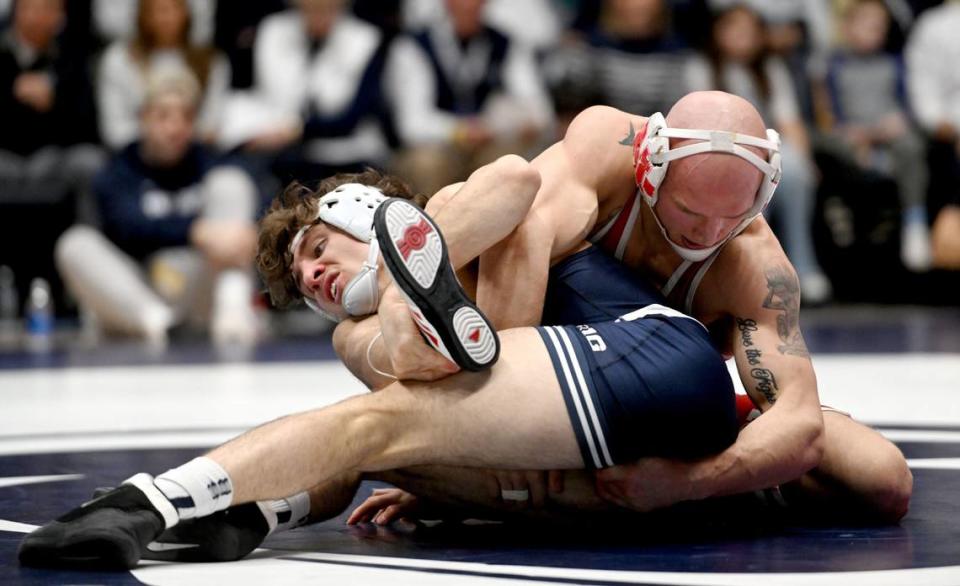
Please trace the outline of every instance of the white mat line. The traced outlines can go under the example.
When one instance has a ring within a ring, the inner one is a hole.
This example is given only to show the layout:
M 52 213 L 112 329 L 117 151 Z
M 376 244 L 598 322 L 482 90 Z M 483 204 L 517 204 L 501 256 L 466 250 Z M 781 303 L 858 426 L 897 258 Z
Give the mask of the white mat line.
M 946 443 L 960 443 L 960 431 L 949 431 L 932 429 L 928 430 L 918 429 L 903 429 L 888 428 L 879 430 L 882 435 L 892 441 L 913 442 Z
M 83 478 L 84 474 L 68 474 L 66 475 L 25 476 L 5 477 L 0 477 L 0 487 L 18 486 L 22 485 L 52 482 L 59 482 Z
M 807 586 L 832 585 L 855 586 L 900 586 L 904 584 L 955 585 L 960 572 L 960 566 L 900 570 L 796 573 L 716 573 L 595 570 L 489 564 L 374 556 L 313 553 L 287 555 L 285 559 L 313 560 L 319 562 L 355 564 L 369 566 L 387 566 L 412 570 L 460 572 L 478 575 L 497 575 L 521 578 L 559 579 L 565 581 L 576 580 L 652 584 L 732 586 L 736 585 L 753 586 L 786 585 Z
M 40 526 L 14 522 L 0 519 L 0 531 L 5 531 L 19 533 L 30 533 Z
M 923 459 L 907 459 L 908 466 L 912 469 L 948 469 L 953 470 L 960 469 L 960 458 L 927 458 Z
M 155 432 L 145 432 L 135 435 L 127 433 L 109 434 L 85 434 L 79 438 L 69 436 L 32 439 L 0 439 L 0 455 L 18 455 L 48 453 L 68 453 L 130 449 L 181 448 L 209 448 L 223 443 L 239 434 L 241 430 L 235 432 L 229 431 L 185 432 L 167 433 L 161 431 Z

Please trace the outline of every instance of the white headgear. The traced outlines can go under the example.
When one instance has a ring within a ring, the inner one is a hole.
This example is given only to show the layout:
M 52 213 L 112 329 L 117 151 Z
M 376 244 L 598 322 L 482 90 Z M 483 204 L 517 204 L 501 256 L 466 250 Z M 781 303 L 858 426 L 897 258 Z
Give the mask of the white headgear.
M 704 249 L 692 249 L 680 246 L 671 240 L 654 210 L 653 215 L 664 236 L 673 249 L 684 259 L 696 262 L 705 259 L 728 240 L 743 231 L 767 206 L 781 178 L 780 137 L 775 130 L 767 129 L 765 139 L 728 131 L 669 128 L 662 113 L 652 114 L 636 136 L 633 147 L 636 185 L 652 211 L 658 200 L 660 187 L 666 175 L 670 161 L 697 154 L 711 152 L 725 152 L 745 159 L 763 172 L 764 178 L 753 205 L 744 218 L 726 237 L 715 245 Z M 670 150 L 670 138 L 695 139 L 701 141 Z M 753 152 L 741 145 L 758 147 L 769 151 L 768 160 L 761 159 Z
M 341 305 L 348 316 L 361 316 L 376 312 L 379 300 L 379 290 L 377 280 L 377 263 L 379 255 L 379 245 L 373 231 L 373 221 L 375 209 L 388 198 L 377 188 L 355 183 L 342 185 L 320 197 L 315 221 L 301 228 L 291 240 L 289 250 L 292 255 L 298 247 L 304 235 L 318 220 L 342 230 L 358 240 L 367 243 L 369 247 L 368 256 L 360 271 L 346 286 L 341 297 Z M 323 316 L 337 322 L 342 320 L 343 316 L 335 315 L 323 310 L 309 298 L 305 298 L 306 305 Z

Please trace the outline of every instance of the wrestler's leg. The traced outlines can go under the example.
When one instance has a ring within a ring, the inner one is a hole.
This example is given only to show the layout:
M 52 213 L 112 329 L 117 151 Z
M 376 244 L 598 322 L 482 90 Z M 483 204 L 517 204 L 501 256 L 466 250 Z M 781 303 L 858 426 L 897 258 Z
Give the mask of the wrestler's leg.
M 531 328 L 503 332 L 503 358 L 487 373 L 462 373 L 432 384 L 396 383 L 377 393 L 356 397 L 326 408 L 291 416 L 266 424 L 212 451 L 208 456 L 226 471 L 233 483 L 233 504 L 286 496 L 317 485 L 351 470 L 374 471 L 425 463 L 535 469 L 583 467 L 580 452 L 549 355 L 538 333 Z
M 912 476 L 902 452 L 891 442 L 874 430 L 838 412 L 824 411 L 825 451 L 820 465 L 797 481 L 781 487 L 789 505 L 798 505 L 815 513 L 819 511 L 828 516 L 854 516 L 881 522 L 896 522 L 905 515 L 908 509 L 913 483 Z

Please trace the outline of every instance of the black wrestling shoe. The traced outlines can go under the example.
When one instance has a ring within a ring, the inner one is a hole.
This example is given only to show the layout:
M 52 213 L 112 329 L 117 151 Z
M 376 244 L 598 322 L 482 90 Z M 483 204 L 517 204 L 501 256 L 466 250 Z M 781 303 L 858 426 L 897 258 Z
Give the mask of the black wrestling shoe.
M 269 533 L 269 525 L 256 502 L 235 506 L 206 517 L 185 520 L 161 534 L 156 540 L 148 544 L 142 554 L 142 559 L 184 562 L 218 562 L 235 561 L 243 558 L 253 551 L 262 543 Z
M 464 292 L 450 263 L 445 242 L 437 226 L 424 211 L 404 199 L 392 198 L 379 205 L 374 216 L 374 227 L 386 267 L 406 299 L 415 322 L 428 343 L 446 357 L 466 370 L 477 371 L 490 367 L 499 357 L 499 339 L 492 325 Z
M 18 553 L 20 564 L 36 567 L 77 567 L 115 569 L 130 569 L 136 565 L 147 545 L 164 531 L 165 525 L 163 517 L 141 490 L 131 485 L 123 485 L 73 510 L 27 535 L 20 544 Z
M 235 561 L 243 558 L 256 549 L 265 539 L 270 531 L 269 522 L 256 502 L 234 506 L 205 517 L 187 519 L 168 529 L 146 546 L 141 555 L 142 559 L 149 560 L 183 562 L 218 562 Z M 108 492 L 113 488 L 99 488 L 94 491 L 94 499 Z

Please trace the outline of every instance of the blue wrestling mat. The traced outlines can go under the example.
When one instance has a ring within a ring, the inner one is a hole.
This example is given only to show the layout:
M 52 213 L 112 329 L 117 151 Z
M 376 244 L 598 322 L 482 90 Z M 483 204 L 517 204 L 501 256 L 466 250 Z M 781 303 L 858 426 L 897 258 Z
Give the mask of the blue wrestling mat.
M 873 527 L 805 524 L 731 507 L 710 511 L 695 510 L 653 523 L 626 513 L 606 525 L 548 527 L 517 523 L 440 523 L 409 530 L 403 527 L 345 526 L 345 516 L 269 538 L 259 550 L 242 562 L 200 565 L 145 563 L 132 572 L 110 573 L 47 571 L 19 568 L 14 553 L 24 533 L 88 499 L 96 487 L 111 485 L 139 471 L 158 473 L 183 462 L 248 427 L 283 414 L 332 402 L 363 389 L 337 364 L 327 360 L 304 362 L 304 356 L 328 355 L 328 346 L 300 348 L 286 362 L 264 349 L 258 361 L 226 364 L 192 359 L 147 360 L 132 368 L 127 353 L 119 360 L 65 358 L 45 368 L 24 366 L 0 371 L 0 584 L 152 584 L 177 586 L 199 584 L 296 584 L 485 585 L 489 584 L 866 585 L 960 585 L 960 403 L 956 398 L 960 367 L 956 331 L 942 324 L 957 324 L 956 318 L 923 320 L 934 332 L 911 333 L 910 325 L 875 320 L 865 334 L 857 323 L 835 326 L 834 318 L 806 327 L 824 402 L 852 412 L 896 442 L 907 456 L 916 481 L 910 512 L 899 526 Z M 189 399 L 198 412 L 186 418 L 179 406 Z M 374 487 L 364 483 L 354 506 Z M 880 348 L 863 345 L 869 339 L 880 342 Z M 923 343 L 920 349 L 909 346 L 910 339 Z
M 409 575 L 424 573 L 453 577 L 498 578 L 524 582 L 594 584 L 648 584 L 647 572 L 713 574 L 713 583 L 725 583 L 719 574 L 755 573 L 761 575 L 792 573 L 854 572 L 842 581 L 857 583 L 857 572 L 952 568 L 953 583 L 960 578 L 960 507 L 955 496 L 960 493 L 960 470 L 914 468 L 915 490 L 910 513 L 900 526 L 871 528 L 851 526 L 811 527 L 753 517 L 719 523 L 704 517 L 700 526 L 689 518 L 679 521 L 682 528 L 659 535 L 649 530 L 640 519 L 626 515 L 617 527 L 542 529 L 528 524 L 506 523 L 473 524 L 443 523 L 413 531 L 364 525 L 349 528 L 345 523 L 346 516 L 272 537 L 252 557 L 259 565 L 275 565 L 277 583 L 288 583 L 287 578 L 309 575 L 321 579 L 331 564 L 343 570 L 376 568 Z M 25 528 L 9 523 L 41 524 L 89 498 L 95 487 L 109 485 L 140 470 L 165 470 L 198 455 L 201 450 L 162 450 L 0 456 L 0 584 L 86 584 L 193 583 L 163 576 L 153 564 L 131 573 L 66 572 L 19 568 L 15 562 L 15 550 Z M 958 436 L 954 442 L 913 442 L 900 444 L 910 460 L 928 461 L 932 458 L 960 458 L 960 430 L 938 430 Z M 246 583 L 242 577 L 244 563 L 195 566 L 179 565 L 179 575 L 201 567 L 235 583 Z M 897 572 L 905 584 L 923 584 L 925 573 Z M 359 504 L 372 487 L 365 483 L 353 505 Z M 677 579 L 676 584 L 700 584 Z

